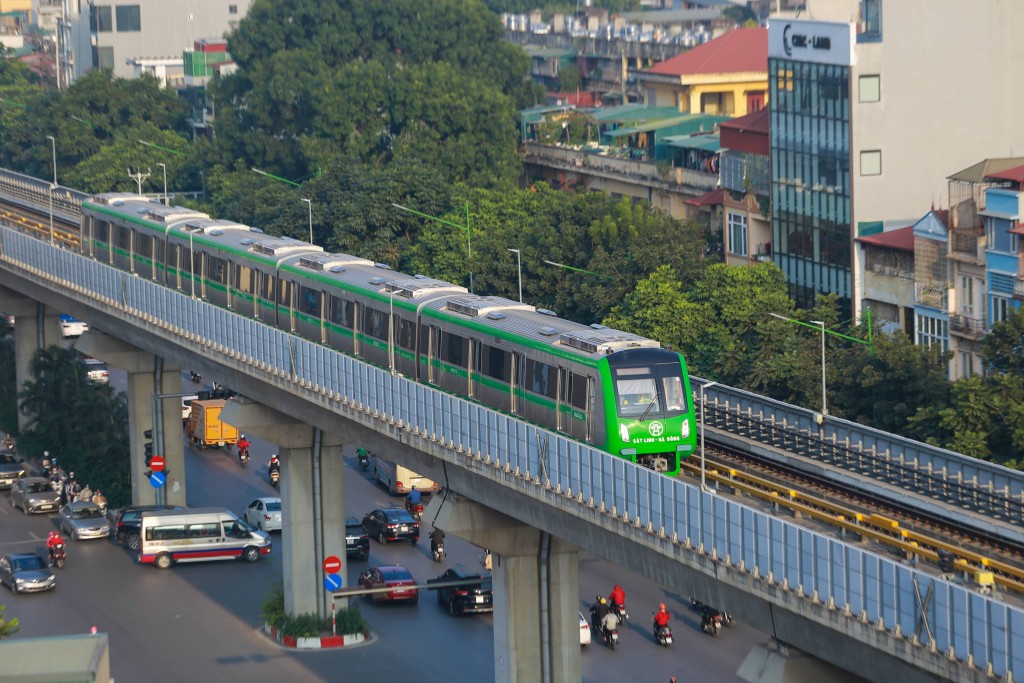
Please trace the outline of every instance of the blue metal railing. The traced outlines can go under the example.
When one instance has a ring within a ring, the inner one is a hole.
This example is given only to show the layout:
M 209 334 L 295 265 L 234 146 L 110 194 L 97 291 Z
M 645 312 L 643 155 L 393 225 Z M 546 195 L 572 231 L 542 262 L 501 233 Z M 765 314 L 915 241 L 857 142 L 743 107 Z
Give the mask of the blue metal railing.
M 73 253 L 58 249 L 7 228 L 0 228 L 0 267 L 132 323 L 160 332 L 194 350 L 223 353 L 247 367 L 250 374 L 287 385 L 292 394 L 319 402 L 358 403 L 453 445 L 456 451 L 498 461 L 503 468 L 540 479 L 536 496 L 549 485 L 577 498 L 581 516 L 593 505 L 628 521 L 718 555 L 777 584 L 785 585 L 894 632 L 917 633 L 925 603 L 932 636 L 923 633 L 923 644 L 1001 675 L 1024 670 L 1024 610 L 836 539 L 705 492 L 680 480 L 669 478 L 535 426 L 400 377 L 295 336 Z M 916 597 L 933 590 L 930 603 Z

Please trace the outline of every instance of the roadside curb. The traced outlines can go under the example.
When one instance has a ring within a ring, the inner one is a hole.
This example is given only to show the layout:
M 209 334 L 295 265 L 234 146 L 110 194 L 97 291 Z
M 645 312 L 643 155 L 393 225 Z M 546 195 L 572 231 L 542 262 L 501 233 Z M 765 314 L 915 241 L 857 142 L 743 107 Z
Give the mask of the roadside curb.
M 354 634 L 331 636 L 324 635 L 317 637 L 307 638 L 282 635 L 276 628 L 264 623 L 261 632 L 282 647 L 297 650 L 314 650 L 337 649 L 345 647 L 351 647 L 366 644 L 372 641 L 372 635 L 360 634 Z

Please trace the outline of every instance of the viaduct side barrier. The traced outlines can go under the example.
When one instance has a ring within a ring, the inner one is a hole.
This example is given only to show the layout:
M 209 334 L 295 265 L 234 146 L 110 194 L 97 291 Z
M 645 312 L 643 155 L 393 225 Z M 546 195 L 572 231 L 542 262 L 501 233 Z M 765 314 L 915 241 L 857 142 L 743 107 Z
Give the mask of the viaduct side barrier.
M 947 505 L 962 507 L 1018 525 L 1024 525 L 1024 472 L 1015 470 L 837 418 L 719 383 L 705 392 L 708 402 L 707 422 L 714 427 L 740 434 L 751 440 L 777 447 L 845 469 L 898 484 L 904 480 L 917 491 Z M 0 195 L 42 211 L 48 210 L 49 182 L 0 168 Z M 54 192 L 54 211 L 74 221 L 80 219 L 82 202 L 89 194 L 59 186 Z M 698 386 L 707 381 L 691 375 L 691 382 Z
M 354 416 L 448 463 L 458 479 L 475 470 L 494 478 L 507 493 L 528 497 L 534 504 L 522 507 L 523 521 L 564 530 L 573 518 L 605 530 L 611 540 L 586 544 L 600 554 L 657 577 L 695 584 L 693 575 L 678 573 L 688 568 L 715 577 L 714 590 L 723 608 L 738 607 L 743 595 L 754 595 L 767 607 L 736 611 L 752 624 L 795 646 L 874 680 L 891 680 L 895 671 L 908 682 L 930 680 L 985 680 L 992 675 L 1010 681 L 1024 666 L 1024 610 L 853 545 L 700 490 L 540 428 L 406 379 L 287 333 L 0 226 L 0 280 L 74 301 L 78 307 L 169 340 L 207 359 L 216 358 L 331 413 Z M 825 649 L 823 627 L 843 648 Z M 535 507 L 557 517 L 548 525 L 531 510 Z M 626 540 L 634 545 L 634 553 L 614 552 Z M 668 567 L 659 573 L 647 567 Z

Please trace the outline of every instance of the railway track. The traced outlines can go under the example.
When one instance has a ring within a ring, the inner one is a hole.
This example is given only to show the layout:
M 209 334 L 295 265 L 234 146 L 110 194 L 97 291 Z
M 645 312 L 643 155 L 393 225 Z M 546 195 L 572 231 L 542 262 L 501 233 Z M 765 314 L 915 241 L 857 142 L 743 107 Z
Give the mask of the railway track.
M 975 582 L 983 589 L 994 586 L 1024 594 L 1024 548 L 1005 539 L 984 533 L 967 524 L 959 525 L 931 515 L 909 504 L 901 504 L 889 497 L 872 496 L 852 486 L 756 455 L 716 444 L 706 450 L 705 471 L 706 479 L 741 496 L 755 498 L 772 507 L 786 509 L 795 515 L 808 517 L 837 529 L 844 537 L 874 542 L 905 558 L 925 560 L 938 568 L 941 550 L 953 556 L 956 577 Z M 682 465 L 688 474 L 700 478 L 700 460 L 691 458 Z
M 953 554 L 957 573 L 984 586 L 992 585 L 1024 594 L 1024 548 L 965 525 L 960 525 L 932 516 L 909 504 L 901 505 L 889 497 L 873 496 L 829 478 L 813 475 L 801 469 L 717 444 L 707 450 L 712 456 L 706 459 L 706 477 L 721 487 L 727 487 L 739 495 L 758 499 L 771 506 L 786 509 L 796 516 L 805 516 L 838 529 L 842 535 L 875 542 L 906 558 L 919 558 L 938 566 L 940 550 Z M 51 239 L 50 213 L 0 199 L 0 220 L 44 240 Z M 77 249 L 79 245 L 79 226 L 54 214 L 52 240 L 65 248 Z M 699 477 L 700 468 L 696 458 L 684 461 L 684 470 Z

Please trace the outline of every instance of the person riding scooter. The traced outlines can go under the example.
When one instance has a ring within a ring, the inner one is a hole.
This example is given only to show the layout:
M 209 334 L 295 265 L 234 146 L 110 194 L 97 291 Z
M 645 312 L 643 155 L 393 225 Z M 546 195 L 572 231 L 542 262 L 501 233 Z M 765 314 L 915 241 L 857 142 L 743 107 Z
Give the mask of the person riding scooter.
M 251 444 L 244 434 L 240 434 L 237 444 L 239 459 L 244 463 L 248 461 L 249 457 L 249 451 Z
M 445 555 L 444 546 L 445 532 L 441 529 L 434 527 L 429 536 L 430 540 L 431 553 L 435 560 L 438 561 Z
M 658 611 L 654 614 L 653 621 L 654 635 L 656 640 L 660 640 L 661 635 L 663 630 L 668 629 L 671 616 L 667 609 L 665 603 L 660 603 Z
M 414 485 L 406 498 L 406 509 L 412 516 L 417 517 L 417 512 L 422 513 L 422 494 Z
M 280 480 L 281 470 L 281 464 L 277 454 L 273 454 L 268 464 L 268 476 L 272 485 L 277 486 Z
M 55 530 L 49 532 L 46 540 L 48 551 L 50 564 L 53 565 L 57 563 L 59 557 L 62 564 L 62 557 L 64 550 L 64 541 L 59 532 Z

